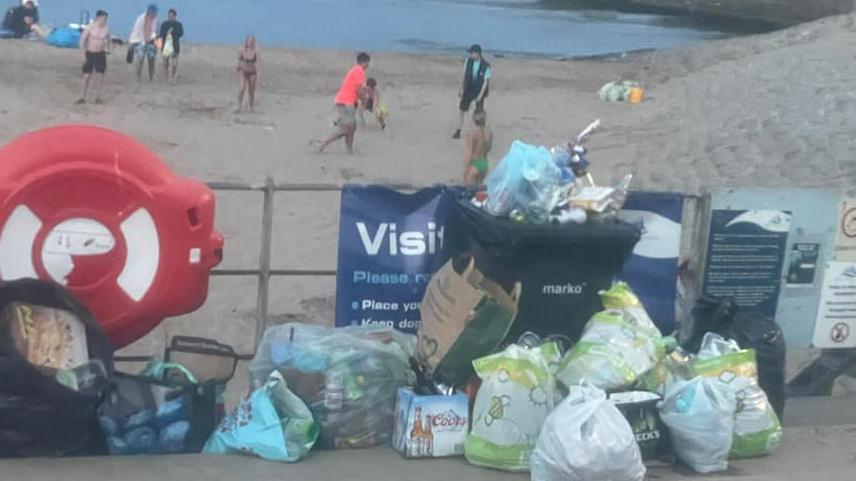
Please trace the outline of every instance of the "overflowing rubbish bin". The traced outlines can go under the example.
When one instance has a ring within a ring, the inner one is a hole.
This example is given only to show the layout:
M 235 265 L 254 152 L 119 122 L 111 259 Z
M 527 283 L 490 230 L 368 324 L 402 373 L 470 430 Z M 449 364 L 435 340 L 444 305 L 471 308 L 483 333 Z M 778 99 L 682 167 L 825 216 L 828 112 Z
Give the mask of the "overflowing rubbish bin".
M 561 334 L 575 340 L 579 338 L 583 326 L 593 314 L 603 308 L 597 292 L 608 288 L 630 255 L 641 234 L 639 227 L 614 219 L 578 224 L 521 224 L 506 218 L 499 218 L 475 206 L 467 198 L 457 202 L 458 214 L 456 222 L 464 236 L 457 241 L 456 250 L 471 252 L 476 259 L 476 265 L 486 275 L 509 289 L 516 281 L 522 284 L 517 317 L 507 339 L 515 339 L 527 330 L 543 336 Z

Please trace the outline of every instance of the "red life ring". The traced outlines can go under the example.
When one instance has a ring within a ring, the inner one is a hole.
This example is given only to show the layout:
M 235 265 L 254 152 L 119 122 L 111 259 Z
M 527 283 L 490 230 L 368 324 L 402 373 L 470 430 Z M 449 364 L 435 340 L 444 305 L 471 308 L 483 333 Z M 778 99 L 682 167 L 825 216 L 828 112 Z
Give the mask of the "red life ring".
M 96 126 L 71 125 L 50 128 L 23 135 L 0 149 L 0 280 L 35 277 L 63 284 L 91 310 L 117 349 L 142 337 L 166 318 L 194 311 L 203 304 L 207 296 L 210 270 L 222 260 L 223 237 L 214 229 L 215 194 L 201 182 L 175 176 L 159 158 L 142 144 L 123 134 Z

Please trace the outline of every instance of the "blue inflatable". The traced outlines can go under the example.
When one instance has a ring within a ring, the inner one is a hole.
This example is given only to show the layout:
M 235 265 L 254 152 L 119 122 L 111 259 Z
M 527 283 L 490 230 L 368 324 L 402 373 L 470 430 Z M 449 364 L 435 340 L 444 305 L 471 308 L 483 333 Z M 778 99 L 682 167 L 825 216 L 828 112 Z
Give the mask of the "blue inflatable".
M 79 30 L 67 27 L 61 27 L 53 30 L 46 39 L 47 44 L 60 48 L 79 48 L 79 44 L 81 36 L 81 32 Z

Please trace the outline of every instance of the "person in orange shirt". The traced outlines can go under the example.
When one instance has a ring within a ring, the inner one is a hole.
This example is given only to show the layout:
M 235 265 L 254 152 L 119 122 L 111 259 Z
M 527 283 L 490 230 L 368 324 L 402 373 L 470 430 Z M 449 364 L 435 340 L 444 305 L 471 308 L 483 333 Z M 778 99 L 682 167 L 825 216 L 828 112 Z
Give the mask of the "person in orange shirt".
M 354 142 L 357 119 L 357 108 L 361 90 L 365 87 L 366 79 L 366 73 L 371 59 L 368 53 L 363 52 L 357 55 L 357 64 L 350 69 L 344 78 L 340 89 L 335 99 L 336 108 L 338 115 L 337 125 L 338 131 L 320 145 L 318 153 L 322 153 L 330 144 L 344 137 L 348 154 L 352 155 L 354 151 Z

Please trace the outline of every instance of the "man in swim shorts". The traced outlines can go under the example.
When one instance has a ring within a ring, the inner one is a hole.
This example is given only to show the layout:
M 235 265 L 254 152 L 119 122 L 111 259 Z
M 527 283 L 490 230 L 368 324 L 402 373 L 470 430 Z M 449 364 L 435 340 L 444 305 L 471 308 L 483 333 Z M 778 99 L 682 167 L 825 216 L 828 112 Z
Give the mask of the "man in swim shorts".
M 154 61 L 157 51 L 155 42 L 157 37 L 157 23 L 158 7 L 151 3 L 147 8 L 146 12 L 137 17 L 128 41 L 133 47 L 134 62 L 136 65 L 136 77 L 138 82 L 142 80 L 142 70 L 144 61 L 148 61 L 149 78 L 150 82 L 153 81 L 155 68 Z
M 107 51 L 110 41 L 109 29 L 107 24 L 108 14 L 102 10 L 97 10 L 94 21 L 87 26 L 81 36 L 79 48 L 84 52 L 84 63 L 82 68 L 83 76 L 83 95 L 76 103 L 85 104 L 90 83 L 94 76 L 93 88 L 96 96 L 95 104 L 103 102 L 101 96 L 102 92 L 104 75 L 107 67 Z

